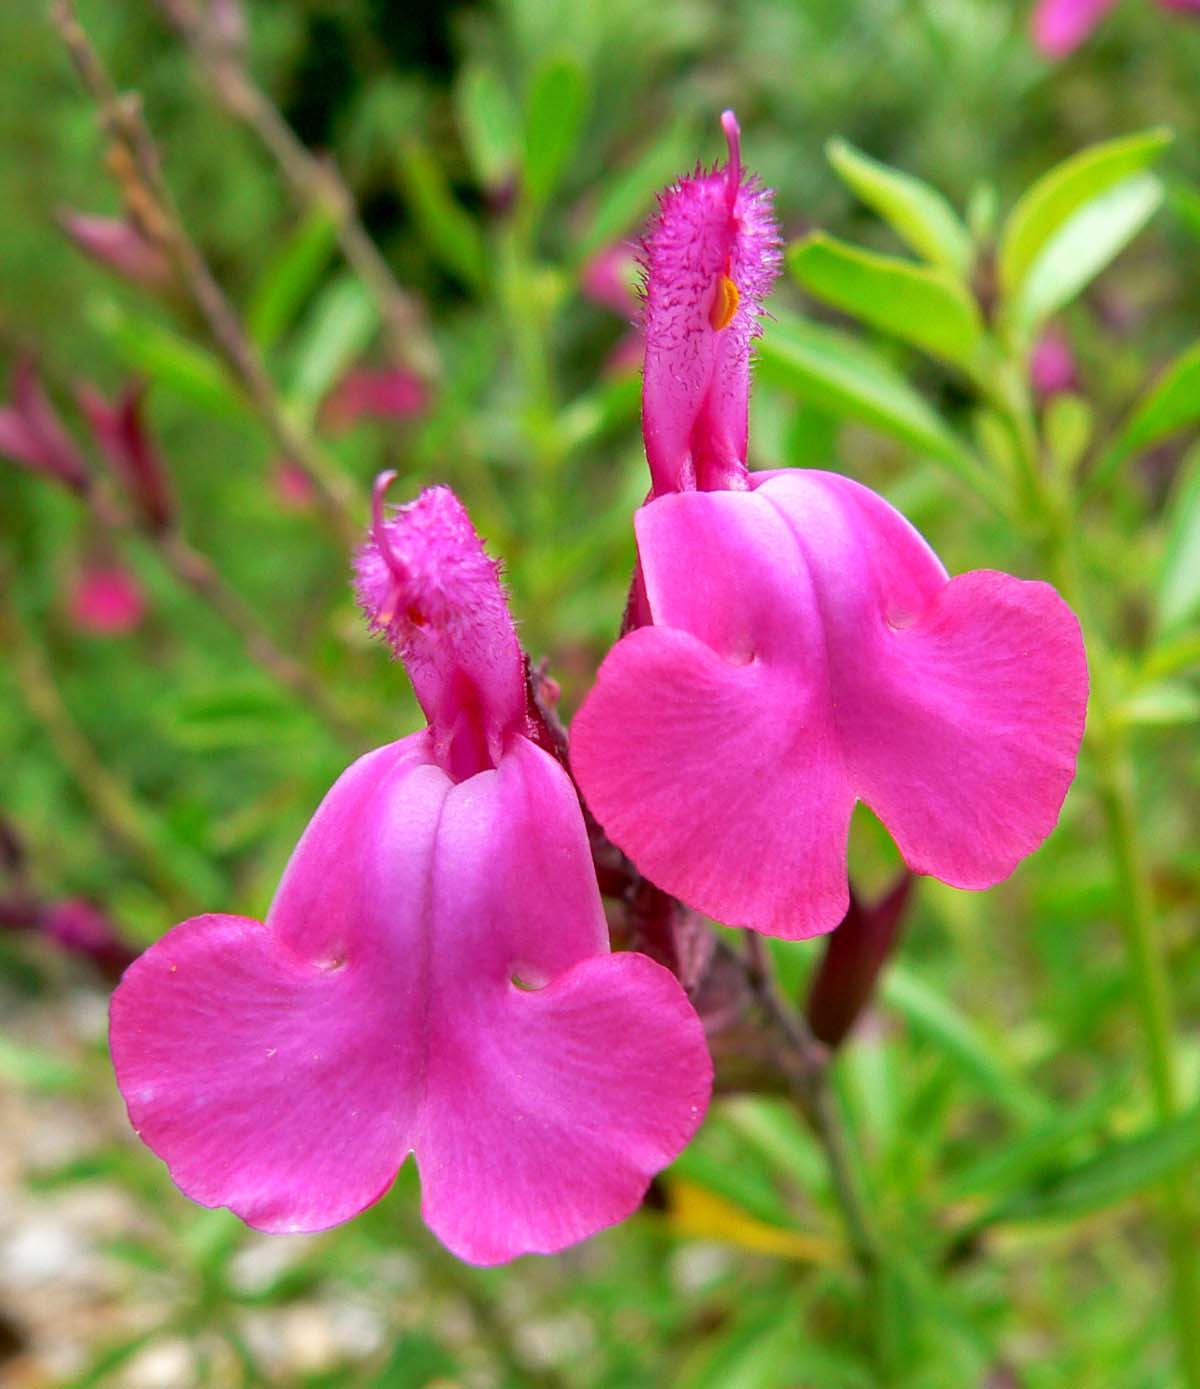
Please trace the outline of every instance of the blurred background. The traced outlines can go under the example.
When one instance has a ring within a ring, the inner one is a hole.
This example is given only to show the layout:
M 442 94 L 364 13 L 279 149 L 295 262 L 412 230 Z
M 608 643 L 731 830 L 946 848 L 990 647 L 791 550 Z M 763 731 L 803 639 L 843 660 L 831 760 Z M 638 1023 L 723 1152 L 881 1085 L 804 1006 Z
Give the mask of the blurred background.
M 692 1389 L 852 1389 L 868 1385 L 1163 1389 L 1179 1383 L 1156 1186 L 1166 1173 L 1195 1200 L 1196 1125 L 1137 1147 L 1155 1116 L 1096 774 L 1086 758 L 1057 833 L 1008 883 L 979 896 L 922 881 L 875 1007 L 842 1053 L 835 1080 L 892 1262 L 870 1300 L 847 1265 L 821 1154 L 786 1101 L 761 1094 L 727 1096 L 636 1218 L 566 1254 L 485 1272 L 454 1263 L 420 1225 L 411 1163 L 385 1201 L 348 1226 L 318 1237 L 264 1237 L 185 1200 L 128 1128 L 106 1056 L 106 998 L 125 961 L 179 919 L 205 909 L 263 914 L 297 834 L 352 756 L 418 725 L 404 674 L 366 634 L 348 589 L 349 559 L 378 470 L 397 469 L 396 501 L 437 480 L 456 488 L 505 569 L 525 645 L 561 685 L 568 715 L 618 630 L 634 554 L 630 515 L 645 493 L 629 244 L 673 176 L 722 155 L 718 112 L 737 109 L 747 161 L 773 188 L 788 241 L 816 227 L 889 254 L 901 247 L 830 169 L 824 147 L 835 136 L 938 187 L 961 212 L 980 248 L 974 289 L 989 304 L 989 246 L 1007 211 L 1033 179 L 1086 145 L 1162 125 L 1173 128 L 1155 217 L 1046 330 L 1030 367 L 1040 416 L 1097 456 L 1148 383 L 1200 334 L 1200 22 L 1183 8 L 1126 0 L 1068 57 L 1038 51 L 1022 0 L 635 0 L 396 4 L 380 0 L 214 0 L 209 4 L 79 1 L 78 15 L 119 88 L 138 91 L 176 208 L 229 312 L 172 283 L 134 172 L 113 153 L 43 3 L 0 6 L 0 366 L 8 380 L 0 462 L 0 1386 L 49 1386 L 688 1386 Z M 1159 944 L 1175 995 L 1179 1093 L 1194 1094 L 1197 1072 L 1200 460 L 1186 403 L 1169 430 L 1128 449 L 1081 509 L 1084 577 L 1114 657 Z M 922 530 L 950 568 L 1045 573 L 1037 538 L 981 504 L 912 433 L 879 427 L 775 363 L 755 389 L 751 464 L 835 467 L 885 492 Z M 970 391 L 953 371 L 851 327 L 784 276 L 771 307 L 852 331 L 963 437 L 988 436 Z M 897 864 L 887 837 L 865 815 L 854 824 L 852 871 L 868 896 L 884 890 Z M 780 974 L 798 992 L 821 950 L 817 941 L 777 951 Z M 361 216 L 338 243 L 345 187 Z

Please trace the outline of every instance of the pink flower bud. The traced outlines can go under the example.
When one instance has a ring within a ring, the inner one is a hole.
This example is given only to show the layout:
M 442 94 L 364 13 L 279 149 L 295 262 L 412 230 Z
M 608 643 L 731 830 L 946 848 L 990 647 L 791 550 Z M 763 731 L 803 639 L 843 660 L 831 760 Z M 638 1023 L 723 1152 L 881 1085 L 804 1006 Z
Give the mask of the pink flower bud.
M 174 503 L 164 463 L 147 430 L 141 414 L 145 387 L 141 384 L 128 384 L 114 403 L 110 403 L 91 386 L 85 383 L 77 389 L 80 404 L 87 417 L 95 440 L 124 490 L 136 508 L 141 524 L 150 531 L 160 531 L 170 527 L 174 517 Z
M 1042 334 L 1035 346 L 1030 359 L 1030 377 L 1035 393 L 1044 398 L 1070 391 L 1078 386 L 1078 377 L 1074 355 L 1068 340 L 1061 330 L 1051 327 Z
M 629 318 L 637 313 L 639 301 L 635 286 L 638 281 L 638 262 L 636 248 L 626 242 L 619 242 L 597 253 L 584 267 L 581 277 L 581 287 L 586 297 L 596 304 L 609 308 L 622 317 Z
M 90 479 L 82 456 L 59 419 L 38 380 L 32 358 L 21 356 L 13 370 L 10 406 L 0 408 L 0 454 L 82 495 L 88 488 Z
M 85 568 L 75 580 L 70 593 L 69 606 L 70 621 L 77 631 L 94 636 L 115 636 L 124 635 L 136 629 L 145 617 L 146 601 L 141 584 L 129 570 L 113 564 Z
M 137 952 L 124 941 L 106 914 L 90 903 L 81 899 L 72 899 L 51 907 L 45 912 L 42 922 L 42 933 L 67 952 L 88 958 L 112 979 L 118 978 L 137 956 Z
M 297 464 L 288 459 L 284 458 L 277 461 L 273 474 L 274 489 L 281 506 L 290 511 L 297 512 L 311 511 L 317 503 L 317 490 L 309 474 Z
M 430 389 L 418 375 L 401 368 L 378 369 L 356 368 L 346 373 L 327 396 L 322 409 L 323 421 L 328 428 L 336 432 L 347 430 L 364 418 L 383 421 L 415 419 L 425 414 L 430 406 Z
M 128 220 L 80 213 L 67 209 L 58 214 L 59 224 L 67 235 L 84 254 L 103 267 L 132 282 L 154 290 L 164 289 L 172 282 L 172 272 L 169 260 L 160 247 L 148 239 L 134 223 Z

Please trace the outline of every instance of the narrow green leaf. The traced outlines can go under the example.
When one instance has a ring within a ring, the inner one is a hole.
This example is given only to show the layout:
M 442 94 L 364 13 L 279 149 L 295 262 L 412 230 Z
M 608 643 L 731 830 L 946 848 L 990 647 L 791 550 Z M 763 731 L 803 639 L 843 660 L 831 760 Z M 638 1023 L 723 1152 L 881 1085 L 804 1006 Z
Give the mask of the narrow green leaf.
M 221 361 L 207 350 L 148 318 L 127 312 L 113 301 L 91 302 L 86 310 L 89 321 L 125 366 L 209 414 L 222 418 L 246 418 L 249 411 Z
M 817 233 L 789 247 L 787 261 L 792 274 L 805 288 L 825 301 L 875 327 L 974 374 L 982 365 L 987 339 L 979 309 L 965 288 L 947 270 L 920 266 L 898 258 L 879 255 Z
M 954 1004 L 925 981 L 898 965 L 893 965 L 884 978 L 881 989 L 884 1002 L 902 1015 L 912 1031 L 934 1046 L 982 1092 L 1013 1114 L 1024 1119 L 1036 1119 L 1044 1113 L 1045 1103 L 1020 1080 L 976 1027 Z
M 882 217 L 908 245 L 926 260 L 949 270 L 961 278 L 969 271 L 973 256 L 971 236 L 947 200 L 938 191 L 919 179 L 873 159 L 842 139 L 833 139 L 827 146 L 827 155 L 834 169 L 855 194 Z
M 1164 633 L 1180 628 L 1200 616 L 1200 445 L 1191 452 L 1176 482 L 1168 513 L 1168 542 L 1157 586 L 1158 600 L 1158 626 Z
M 1048 239 L 1014 297 L 1005 305 L 1004 318 L 1021 340 L 1029 341 L 1043 322 L 1068 303 L 1125 248 L 1162 204 L 1163 188 L 1159 178 L 1142 172 L 1129 177 L 1085 204 Z
M 1182 180 L 1175 180 L 1169 185 L 1168 194 L 1170 206 L 1184 226 L 1195 238 L 1200 239 L 1200 187 L 1187 183 Z
M 421 1389 L 434 1382 L 449 1383 L 455 1380 L 460 1368 L 454 1356 L 432 1335 L 421 1330 L 403 1333 L 395 1343 L 391 1354 L 385 1365 L 369 1383 L 370 1389 Z
M 337 222 L 327 210 L 312 211 L 295 231 L 279 253 L 271 257 L 253 292 L 247 312 L 247 326 L 250 337 L 261 351 L 269 351 L 287 330 L 308 296 L 312 293 L 336 245 L 337 237 Z
M 1169 726 L 1192 723 L 1200 719 L 1200 696 L 1195 689 L 1181 681 L 1161 681 L 1139 689 L 1122 702 L 1119 712 L 1124 722 L 1136 726 Z
M 784 388 L 811 405 L 839 417 L 858 420 L 920 452 L 938 459 L 971 487 L 996 501 L 999 492 L 990 478 L 978 467 L 966 446 L 959 441 L 939 416 L 888 362 L 856 340 L 836 330 L 779 310 L 766 325 L 756 355 L 758 378 Z
M 605 178 L 599 191 L 598 202 L 587 229 L 573 249 L 573 259 L 578 263 L 644 224 L 654 209 L 656 193 L 675 179 L 688 165 L 696 141 L 692 121 L 681 119 L 660 134 L 630 166 Z
M 1095 485 L 1105 481 L 1130 456 L 1157 443 L 1176 431 L 1200 421 L 1200 339 L 1167 367 L 1137 403 L 1094 475 Z
M 462 70 L 455 87 L 457 119 L 468 155 L 477 178 L 482 186 L 489 189 L 503 188 L 515 175 L 520 162 L 522 133 L 518 106 L 503 77 L 495 68 L 481 63 L 471 63 Z
M 482 233 L 475 222 L 456 200 L 446 180 L 440 165 L 426 146 L 413 137 L 403 143 L 400 150 L 401 172 L 415 221 L 432 256 L 467 286 L 476 289 L 483 285 L 486 275 L 487 255 Z
M 376 302 L 356 278 L 347 274 L 329 285 L 317 300 L 299 331 L 287 395 L 290 403 L 309 418 L 313 416 L 331 386 L 364 351 L 378 327 L 379 315 Z
M 530 85 L 526 110 L 525 150 L 524 167 L 526 196 L 534 209 L 541 209 L 552 193 L 576 148 L 586 113 L 588 97 L 586 72 L 578 62 L 564 54 L 546 58 L 535 74 Z
M 1035 182 L 1014 207 L 1004 230 L 999 255 L 1000 288 L 1007 299 L 1013 299 L 1050 240 L 1085 205 L 1154 162 L 1174 138 L 1171 132 L 1163 127 L 1089 147 L 1055 167 Z
M 1200 1110 L 1194 1109 L 1135 1137 L 1111 1144 L 1084 1161 L 1065 1170 L 1033 1188 L 999 1204 L 980 1224 L 993 1224 L 1001 1221 L 1068 1220 L 1111 1207 L 1156 1187 L 1175 1174 L 1192 1167 L 1200 1158 Z

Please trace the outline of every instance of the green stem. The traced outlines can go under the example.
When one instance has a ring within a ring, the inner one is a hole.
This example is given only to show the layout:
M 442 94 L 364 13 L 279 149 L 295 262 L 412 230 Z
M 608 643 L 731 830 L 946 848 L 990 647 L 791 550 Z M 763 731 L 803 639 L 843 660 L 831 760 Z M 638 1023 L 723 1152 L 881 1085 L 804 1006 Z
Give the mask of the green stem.
M 1034 500 L 1050 570 L 1064 597 L 1076 611 L 1085 633 L 1091 677 L 1088 743 L 1098 776 L 1116 888 L 1118 908 L 1146 1049 L 1148 1070 L 1157 1118 L 1165 1123 L 1181 1112 L 1173 1003 L 1165 949 L 1154 908 L 1150 877 L 1140 841 L 1134 790 L 1134 764 L 1117 706 L 1112 656 L 1090 615 L 1077 550 L 1077 515 L 1072 496 L 1055 488 L 1042 468 L 1036 429 L 1026 394 L 1013 400 L 1012 422 L 1021 455 L 1025 484 Z M 1162 1209 L 1164 1239 L 1171 1271 L 1172 1299 L 1181 1367 L 1187 1389 L 1200 1389 L 1200 1254 L 1186 1181 L 1176 1178 L 1164 1183 Z

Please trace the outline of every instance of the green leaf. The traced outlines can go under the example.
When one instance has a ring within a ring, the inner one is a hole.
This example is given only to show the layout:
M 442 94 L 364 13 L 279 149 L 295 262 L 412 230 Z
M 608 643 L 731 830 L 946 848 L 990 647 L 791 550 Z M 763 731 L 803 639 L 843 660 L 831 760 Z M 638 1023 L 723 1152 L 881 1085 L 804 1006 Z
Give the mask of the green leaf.
M 1049 317 L 1068 303 L 1126 247 L 1161 205 L 1164 187 L 1156 176 L 1144 173 L 1129 177 L 1085 204 L 1046 242 L 1014 297 L 1005 305 L 1004 320 L 1022 341 L 1028 341 Z
M 924 267 L 898 258 L 879 255 L 817 233 L 789 247 L 787 259 L 792 275 L 810 292 L 848 313 L 974 375 L 982 366 L 987 339 L 979 309 L 965 288 L 947 270 Z
M 364 351 L 378 327 L 379 315 L 375 300 L 355 277 L 346 275 L 329 285 L 317 300 L 299 332 L 287 395 L 290 403 L 309 419 L 313 417 L 330 388 Z
M 980 1222 L 987 1225 L 1001 1221 L 1068 1220 L 1111 1207 L 1158 1186 L 1166 1179 L 1193 1166 L 1200 1158 L 1200 1110 L 1194 1109 L 1131 1139 L 1117 1142 L 1030 1189 L 1001 1203 Z
M 458 1377 L 460 1367 L 454 1356 L 429 1333 L 420 1330 L 403 1333 L 397 1340 L 387 1363 L 369 1383 L 371 1389 L 423 1389 L 434 1381 L 449 1383 Z
M 1180 180 L 1175 180 L 1169 185 L 1168 195 L 1170 206 L 1184 226 L 1195 237 L 1200 240 L 1200 188 Z
M 125 367 L 147 378 L 192 405 L 220 418 L 246 418 L 249 410 L 220 359 L 200 346 L 148 318 L 127 312 L 111 300 L 90 303 L 86 312 L 91 325 L 106 341 Z
M 1121 703 L 1119 714 L 1125 722 L 1135 726 L 1168 726 L 1191 723 L 1200 718 L 1200 695 L 1192 687 L 1181 681 L 1160 681 L 1137 690 Z
M 840 417 L 858 420 L 920 452 L 927 453 L 945 464 L 970 486 L 995 499 L 999 491 L 940 417 L 888 362 L 856 340 L 836 330 L 779 310 L 766 325 L 756 353 L 758 379 L 783 387 L 814 407 Z
M 530 85 L 526 109 L 524 175 L 526 196 L 533 209 L 540 209 L 548 200 L 576 148 L 582 129 L 588 103 L 587 74 L 579 63 L 564 54 L 547 58 L 536 72 Z
M 482 233 L 475 222 L 456 200 L 446 180 L 440 164 L 425 145 L 414 138 L 409 138 L 400 147 L 400 167 L 405 187 L 417 226 L 432 256 L 468 287 L 478 290 L 486 279 L 487 255 Z
M 26 1045 L 0 1035 L 0 1076 L 10 1079 L 20 1086 L 38 1092 L 49 1093 L 83 1088 L 83 1075 L 77 1067 L 45 1050 Z
M 573 261 L 579 263 L 644 224 L 654 209 L 656 193 L 674 180 L 687 165 L 695 143 L 692 121 L 681 119 L 660 134 L 632 165 L 605 178 L 600 188 L 597 205 L 587 229 L 573 249 Z
M 1047 172 L 1027 191 L 1014 208 L 1005 227 L 999 253 L 999 274 L 1001 290 L 1007 299 L 1015 299 L 1024 282 L 1050 241 L 1080 209 L 1132 175 L 1152 165 L 1174 138 L 1166 128 L 1159 128 L 1096 145 L 1079 153 Z
M 949 203 L 938 191 L 919 179 L 874 160 L 842 139 L 833 139 L 827 146 L 827 155 L 834 169 L 855 194 L 882 217 L 908 245 L 927 261 L 945 268 L 961 278 L 968 273 L 974 255 L 971 236 Z
M 311 213 L 296 230 L 280 252 L 269 259 L 268 266 L 256 285 L 247 312 L 247 328 L 252 341 L 263 351 L 269 351 L 287 330 L 306 299 L 316 285 L 337 243 L 337 224 L 332 215 L 323 209 Z
M 1157 587 L 1159 628 L 1164 632 L 1179 628 L 1200 616 L 1200 447 L 1193 449 L 1176 482 L 1168 513 L 1168 540 Z
M 522 131 L 518 106 L 501 74 L 492 67 L 479 63 L 471 63 L 462 70 L 454 91 L 458 122 L 469 158 L 477 178 L 482 186 L 489 189 L 502 189 L 514 176 L 520 163 Z
M 1167 367 L 1135 406 L 1116 439 L 1097 468 L 1093 480 L 1097 484 L 1107 479 L 1130 456 L 1157 443 L 1176 431 L 1200 421 L 1200 339 Z
M 976 1027 L 954 1004 L 925 981 L 901 966 L 894 963 L 885 976 L 880 990 L 884 1002 L 901 1014 L 912 1031 L 935 1047 L 982 1092 L 1014 1115 L 1027 1120 L 1036 1119 L 1044 1113 L 1045 1103 L 1020 1080 Z

